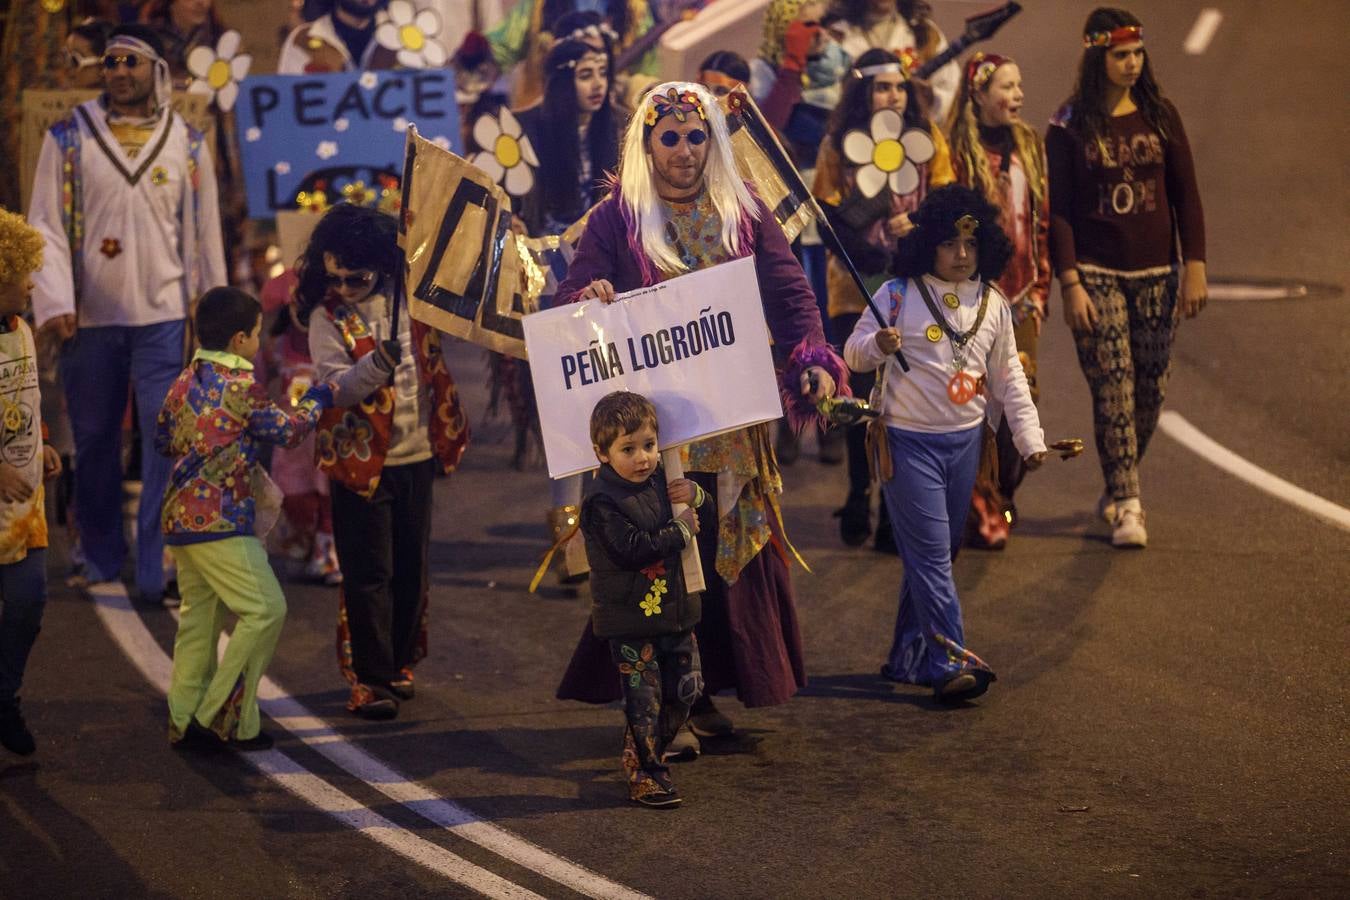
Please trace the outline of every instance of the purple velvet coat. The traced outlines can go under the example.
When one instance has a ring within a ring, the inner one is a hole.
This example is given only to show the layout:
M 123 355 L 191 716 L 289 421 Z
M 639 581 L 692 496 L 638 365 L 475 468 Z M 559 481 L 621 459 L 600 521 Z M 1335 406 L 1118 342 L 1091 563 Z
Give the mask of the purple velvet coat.
M 781 229 L 763 202 L 756 197 L 759 219 L 742 230 L 742 256 L 753 252 L 763 308 L 770 333 L 777 349 L 776 356 L 781 362 L 800 344 L 825 345 L 825 337 L 815 296 Z M 595 208 L 590 217 L 567 275 L 557 291 L 558 303 L 575 302 L 579 293 L 594 279 L 608 279 L 619 293 L 655 284 L 662 279 L 641 248 L 634 225 L 623 210 L 617 191 Z

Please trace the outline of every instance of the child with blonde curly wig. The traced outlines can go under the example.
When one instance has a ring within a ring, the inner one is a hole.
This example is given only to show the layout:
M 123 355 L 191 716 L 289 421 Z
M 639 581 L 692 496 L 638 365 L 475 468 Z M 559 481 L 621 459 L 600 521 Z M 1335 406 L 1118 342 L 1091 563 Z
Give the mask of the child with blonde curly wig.
M 20 711 L 18 692 L 29 655 L 39 632 L 46 598 L 45 552 L 48 542 L 42 483 L 60 474 L 61 462 L 56 450 L 45 442 L 34 340 L 29 326 L 22 316 L 29 306 L 33 283 L 31 275 L 42 266 L 44 239 L 22 216 L 0 208 L 0 430 L 0 564 L 0 745 L 23 757 L 35 753 L 36 745 Z

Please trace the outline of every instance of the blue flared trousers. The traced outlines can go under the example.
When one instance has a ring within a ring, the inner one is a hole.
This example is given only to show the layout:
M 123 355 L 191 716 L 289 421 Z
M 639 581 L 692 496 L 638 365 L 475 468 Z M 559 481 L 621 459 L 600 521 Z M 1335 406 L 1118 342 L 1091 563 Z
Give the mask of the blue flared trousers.
M 134 390 L 141 442 L 141 492 L 137 522 L 136 586 L 144 595 L 156 596 L 163 591 L 163 541 L 160 512 L 173 461 L 155 452 L 156 421 L 168 391 L 183 367 L 185 319 L 143 326 L 84 327 L 63 347 L 60 366 L 76 448 L 75 511 L 82 549 L 93 581 L 118 579 L 128 548 L 123 531 L 121 431 L 129 387 Z
M 904 565 L 894 640 L 883 672 L 897 681 L 926 685 L 942 683 L 962 668 L 962 661 L 941 642 L 942 638 L 964 648 L 962 616 L 952 572 L 952 560 L 960 545 L 979 462 L 982 440 L 982 425 L 964 431 L 943 433 L 924 433 L 887 427 L 894 476 L 882 486 L 896 544 Z

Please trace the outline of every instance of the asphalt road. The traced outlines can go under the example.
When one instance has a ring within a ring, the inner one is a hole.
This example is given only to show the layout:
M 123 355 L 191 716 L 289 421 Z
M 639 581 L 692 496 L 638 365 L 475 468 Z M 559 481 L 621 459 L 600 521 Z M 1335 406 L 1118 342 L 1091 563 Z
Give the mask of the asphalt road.
M 289 583 L 290 618 L 270 676 L 337 734 L 330 739 L 312 723 L 269 723 L 282 754 L 366 816 L 364 833 L 302 801 L 243 761 L 186 759 L 166 746 L 163 699 L 119 647 L 90 600 L 55 584 L 25 691 L 25 707 L 41 748 L 31 762 L 0 756 L 0 897 L 311 897 L 462 896 L 474 891 L 374 840 L 429 848 L 545 896 L 571 896 L 544 855 L 507 862 L 471 828 L 442 828 L 434 799 L 396 803 L 399 777 L 606 879 L 597 895 L 623 887 L 658 897 L 1344 896 L 1350 892 L 1346 667 L 1350 534 L 1227 475 L 1165 434 L 1155 439 L 1143 471 L 1151 541 L 1146 552 L 1115 552 L 1090 512 L 1101 485 L 1094 456 L 1045 466 L 1018 494 L 1023 521 L 1005 553 L 963 553 L 956 565 L 970 643 L 1000 674 L 978 705 L 936 710 L 923 691 L 883 683 L 874 674 L 889 643 L 900 571 L 896 558 L 841 546 L 830 513 L 843 498 L 843 473 L 805 456 L 785 473 L 787 526 L 815 573 L 794 572 L 811 685 L 785 706 L 747 711 L 724 699 L 740 733 L 676 772 L 686 805 L 660 814 L 628 805 L 618 771 L 620 713 L 551 699 L 586 612 L 584 594 L 524 590 L 543 544 L 544 474 L 510 470 L 508 427 L 484 419 L 483 356 L 462 346 L 452 356 L 477 432 L 461 472 L 437 485 L 431 654 L 419 670 L 419 695 L 392 724 L 349 718 L 332 653 L 336 593 Z M 1347 78 L 1340 44 L 1348 16 L 1342 3 L 1223 3 L 1224 21 L 1204 56 L 1182 53 L 1195 5 L 1136 2 L 1161 80 L 1182 111 L 1198 160 L 1209 227 L 1211 277 L 1295 280 L 1335 286 L 1296 300 L 1215 303 L 1180 332 L 1167 407 L 1255 465 L 1342 506 L 1350 506 L 1350 312 L 1346 298 L 1345 112 L 1329 101 Z M 1038 0 L 995 45 L 1022 62 L 1030 119 L 1041 123 L 1070 87 L 1078 30 L 1090 4 Z M 1056 309 L 1042 342 L 1042 413 L 1048 435 L 1091 437 L 1088 396 Z M 146 608 L 137 617 L 154 639 L 136 655 L 149 666 L 172 646 L 173 618 Z M 361 778 L 335 762 L 347 746 L 388 768 Z M 935 3 L 948 33 L 972 4 Z

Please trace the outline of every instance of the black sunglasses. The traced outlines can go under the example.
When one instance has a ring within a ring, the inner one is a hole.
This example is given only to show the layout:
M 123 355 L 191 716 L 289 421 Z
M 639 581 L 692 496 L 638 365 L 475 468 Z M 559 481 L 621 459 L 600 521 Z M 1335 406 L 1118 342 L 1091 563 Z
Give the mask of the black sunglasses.
M 703 129 L 694 129 L 683 135 L 675 130 L 669 130 L 662 133 L 659 139 L 664 147 L 673 148 L 679 144 L 683 136 L 691 146 L 699 146 L 707 140 L 708 134 Z
M 326 274 L 325 278 L 326 282 L 329 286 L 336 287 L 340 285 L 350 288 L 359 288 L 367 286 L 374 279 L 375 273 L 371 272 L 366 272 L 361 274 L 342 276 L 334 274 Z
M 102 62 L 104 69 L 110 71 L 114 70 L 120 65 L 124 65 L 128 70 L 135 70 L 142 61 L 140 57 L 132 54 L 122 55 L 116 55 L 110 54 L 104 56 Z

